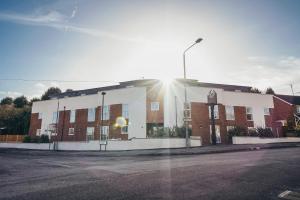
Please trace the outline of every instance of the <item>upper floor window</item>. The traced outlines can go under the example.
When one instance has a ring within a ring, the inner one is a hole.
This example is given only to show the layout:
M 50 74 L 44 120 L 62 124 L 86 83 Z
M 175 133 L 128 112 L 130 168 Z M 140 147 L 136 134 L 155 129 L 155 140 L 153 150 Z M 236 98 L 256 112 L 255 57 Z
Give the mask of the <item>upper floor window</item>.
M 270 115 L 270 111 L 269 108 L 264 108 L 264 115 Z
M 128 104 L 123 104 L 122 107 L 122 117 L 127 118 L 128 120 L 129 117 Z
M 75 110 L 71 110 L 70 113 L 70 123 L 74 123 L 75 122 L 76 112 Z
M 232 106 L 225 106 L 226 118 L 228 120 L 235 120 L 234 107 Z
M 219 112 L 218 105 L 215 105 L 214 108 L 214 117 L 215 119 L 219 119 Z M 209 106 L 209 117 L 211 120 L 211 106 Z
M 52 119 L 52 123 L 57 123 L 58 121 L 58 112 L 53 112 Z
M 159 111 L 159 106 L 160 108 L 159 102 L 151 102 L 151 111 Z
M 38 119 L 42 119 L 42 113 L 38 113 Z
M 89 108 L 88 111 L 88 122 L 92 122 L 95 121 L 95 108 Z
M 103 120 L 109 120 L 110 118 L 110 106 L 109 105 L 105 105 L 103 108 L 103 116 Z M 101 117 L 102 115 L 101 116 L 102 113 L 100 113 Z
M 87 137 L 88 142 L 90 140 L 94 140 L 94 127 L 87 127 L 86 135 Z
M 248 121 L 252 121 L 253 119 L 253 112 L 252 107 L 246 107 L 246 117 Z

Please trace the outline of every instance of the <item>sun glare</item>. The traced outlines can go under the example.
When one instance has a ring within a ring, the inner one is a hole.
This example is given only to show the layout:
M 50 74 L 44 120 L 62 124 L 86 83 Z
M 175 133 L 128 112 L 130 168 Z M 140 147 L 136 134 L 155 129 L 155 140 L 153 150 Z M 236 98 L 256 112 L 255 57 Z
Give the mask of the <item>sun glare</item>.
M 159 80 L 163 81 L 162 82 L 164 86 L 168 86 L 175 80 L 169 77 L 166 77 Z

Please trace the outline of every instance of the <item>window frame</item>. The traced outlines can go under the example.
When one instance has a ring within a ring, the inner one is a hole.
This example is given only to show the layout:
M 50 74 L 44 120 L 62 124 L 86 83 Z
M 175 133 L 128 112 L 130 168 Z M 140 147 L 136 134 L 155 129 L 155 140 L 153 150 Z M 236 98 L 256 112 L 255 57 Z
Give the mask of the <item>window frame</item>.
M 253 108 L 251 107 L 246 107 L 246 117 L 247 121 L 253 121 Z M 248 112 L 248 109 L 251 109 L 251 112 Z M 251 116 L 251 119 L 248 119 L 248 116 Z
M 70 121 L 69 121 L 70 123 L 75 123 L 76 120 L 76 110 L 70 110 Z M 71 114 L 74 113 L 74 116 Z M 73 117 L 72 117 L 73 116 Z M 73 118 L 74 118 L 74 119 Z M 73 120 L 72 120 L 73 119 Z
M 150 103 L 150 109 L 152 112 L 156 112 L 160 110 L 160 102 L 156 101 L 154 101 Z
M 129 117 L 129 108 L 128 104 L 122 104 L 122 117 L 125 117 L 123 118 L 128 119 Z
M 214 117 L 215 119 L 219 119 L 220 115 L 219 117 L 219 105 L 215 105 L 214 110 Z M 208 106 L 209 112 L 209 119 L 211 119 L 211 106 Z
M 270 108 L 265 107 L 264 110 L 264 115 L 266 116 L 270 116 Z M 266 113 L 266 111 L 267 111 L 267 112 Z
M 72 127 L 68 129 L 68 135 L 75 135 L 75 128 Z M 70 131 L 70 130 L 73 130 L 71 134 Z
M 226 120 L 235 120 L 235 113 L 234 106 L 226 105 L 225 108 L 225 114 Z M 228 108 L 230 108 L 230 112 L 228 112 Z
M 86 129 L 86 135 L 87 141 L 94 140 L 95 136 L 95 127 L 91 126 L 88 126 Z M 90 134 L 89 130 L 92 130 L 92 133 Z
M 43 113 L 39 112 L 38 115 L 38 119 L 42 119 L 43 115 Z
M 95 118 L 96 114 L 96 108 L 88 108 L 88 112 L 87 121 L 90 122 L 94 122 L 96 117 Z M 90 114 L 91 113 L 93 114 Z M 90 119 L 91 118 L 93 119 Z

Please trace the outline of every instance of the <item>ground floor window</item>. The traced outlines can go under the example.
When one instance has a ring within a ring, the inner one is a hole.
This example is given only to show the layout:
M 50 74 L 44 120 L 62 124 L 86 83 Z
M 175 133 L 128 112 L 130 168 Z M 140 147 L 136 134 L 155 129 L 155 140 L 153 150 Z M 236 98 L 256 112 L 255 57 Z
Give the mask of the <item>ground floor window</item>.
M 220 126 L 219 125 L 215 125 L 216 137 L 216 143 L 221 143 L 220 128 Z M 212 133 L 212 127 L 210 124 L 210 142 L 212 143 L 211 137 Z
M 101 136 L 101 140 L 107 140 L 109 137 L 109 126 L 102 126 L 101 129 L 101 134 L 100 132 Z
M 128 134 L 128 125 L 124 126 L 121 128 L 121 133 L 124 134 Z
M 87 137 L 87 141 L 94 140 L 94 127 L 87 127 L 86 135 Z
M 74 131 L 75 133 L 74 128 L 69 128 L 68 133 L 68 135 L 74 135 Z
M 37 129 L 36 132 L 36 136 L 40 136 L 41 134 L 41 129 Z

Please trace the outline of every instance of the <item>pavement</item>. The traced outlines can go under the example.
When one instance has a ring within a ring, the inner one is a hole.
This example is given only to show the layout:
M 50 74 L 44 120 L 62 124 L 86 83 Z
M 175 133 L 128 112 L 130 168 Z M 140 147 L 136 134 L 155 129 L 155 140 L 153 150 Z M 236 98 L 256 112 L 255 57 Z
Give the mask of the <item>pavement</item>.
M 276 148 L 272 145 L 260 146 L 258 150 L 249 150 L 256 147 L 242 145 L 246 150 L 233 152 L 232 146 L 204 147 L 185 150 L 194 152 L 190 154 L 178 154 L 180 150 L 175 149 L 171 151 L 175 156 L 164 154 L 164 156 L 146 153 L 142 155 L 136 151 L 123 152 L 62 152 L 34 151 L 7 149 L 0 149 L 0 199 L 18 199 L 31 200 L 40 199 L 47 200 L 54 199 L 59 200 L 66 199 L 70 200 L 75 199 L 131 199 L 135 200 L 146 199 L 226 199 L 278 199 L 278 195 L 287 190 L 299 192 L 300 186 L 300 175 L 299 171 L 300 161 L 300 147 L 282 144 Z M 218 148 L 225 150 L 229 148 L 232 152 L 212 153 Z M 211 153 L 203 154 L 204 150 Z
M 31 155 L 45 155 L 66 156 L 64 155 L 73 156 L 98 156 L 107 157 L 130 156 L 160 156 L 191 155 L 204 154 L 223 153 L 243 151 L 255 151 L 263 149 L 285 148 L 289 148 L 300 147 L 300 143 L 294 142 L 296 143 L 281 143 L 259 144 L 254 144 L 232 145 L 227 145 L 221 144 L 214 146 L 213 145 L 197 147 L 183 148 L 161 149 L 134 150 L 120 151 L 62 151 L 34 150 L 16 149 L 12 149 L 0 148 L 0 152 L 5 152 L 9 151 L 10 152 L 14 151 L 16 154 Z

